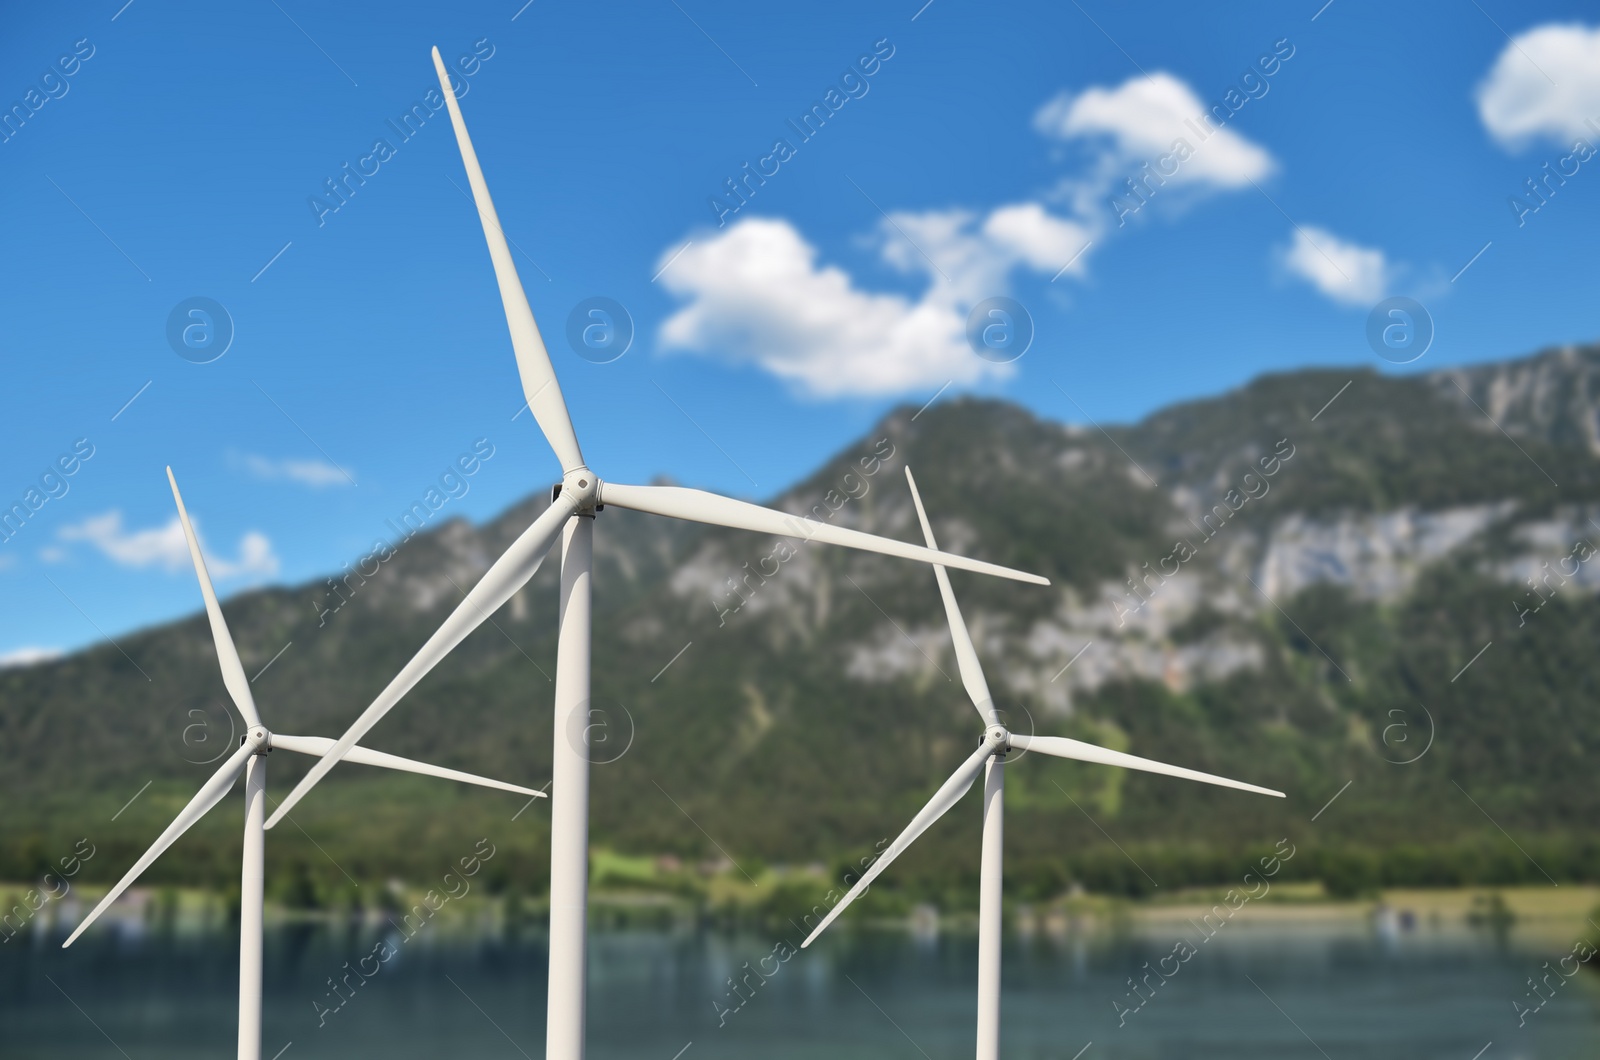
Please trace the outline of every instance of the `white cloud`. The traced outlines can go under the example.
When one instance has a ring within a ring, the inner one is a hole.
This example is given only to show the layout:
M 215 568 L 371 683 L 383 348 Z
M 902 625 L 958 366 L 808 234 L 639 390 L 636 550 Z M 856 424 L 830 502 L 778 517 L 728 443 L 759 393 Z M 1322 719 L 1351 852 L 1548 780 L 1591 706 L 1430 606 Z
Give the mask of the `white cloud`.
M 966 315 L 979 300 L 1007 291 L 1009 274 L 1020 265 L 1053 276 L 1077 255 L 1070 273 L 1082 276 L 1088 255 L 1079 255 L 1091 238 L 1087 225 L 1057 217 L 1035 202 L 999 208 L 986 217 L 964 210 L 892 213 L 871 236 L 884 262 L 903 272 L 924 278 L 927 286 L 918 298 L 861 290 L 842 268 L 817 264 L 817 252 L 787 220 L 747 218 L 717 237 L 694 242 L 660 277 L 669 290 L 688 301 L 662 325 L 661 340 L 665 348 L 719 354 L 736 363 L 753 363 L 815 397 L 878 396 L 955 382 L 963 385 L 1010 376 L 1015 367 L 978 357 L 965 340 Z
M 0 653 L 0 669 L 26 667 L 60 658 L 63 654 L 60 649 L 34 646 L 25 646 Z
M 1540 139 L 1566 148 L 1578 137 L 1593 143 L 1600 134 L 1600 29 L 1577 24 L 1548 24 L 1522 32 L 1508 43 L 1477 90 L 1478 111 L 1486 129 L 1503 147 L 1518 149 Z
M 164 527 L 131 532 L 123 531 L 121 511 L 113 510 L 61 529 L 57 535 L 65 541 L 87 541 L 120 565 L 137 568 L 159 565 L 170 571 L 179 570 L 189 563 L 186 541 L 180 522 L 175 515 Z
M 1080 254 L 1093 238 L 1091 228 L 1082 223 L 1057 217 L 1035 202 L 1026 202 L 1000 208 L 992 212 L 984 223 L 983 232 L 994 244 L 1015 254 L 1019 260 L 1035 270 L 1051 272 L 1052 276 L 1072 261 L 1071 274 L 1079 276 L 1086 274 L 1087 256 Z
M 326 461 L 315 459 L 274 459 L 254 454 L 245 454 L 238 460 L 251 475 L 264 480 L 287 480 L 314 488 L 352 485 L 351 479 L 338 467 Z
M 1085 172 L 1070 176 L 1050 202 L 1025 200 L 990 209 L 949 209 L 912 213 L 892 210 L 868 239 L 884 263 L 925 282 L 918 296 L 864 290 L 842 267 L 819 264 L 817 250 L 786 220 L 747 217 L 708 237 L 698 237 L 675 259 L 676 248 L 664 251 L 657 263 L 664 287 L 685 302 L 660 328 L 661 346 L 756 365 L 816 397 L 891 395 L 952 382 L 966 384 L 1010 376 L 1014 366 L 980 358 L 965 341 L 966 315 L 983 298 L 1007 294 L 1011 277 L 1019 268 L 1053 280 L 1060 274 L 1087 277 L 1090 244 L 1098 245 L 1117 216 L 1109 199 L 1114 185 L 1138 173 L 1141 163 L 1171 152 L 1175 138 L 1185 137 L 1194 150 L 1170 181 L 1186 185 L 1191 196 L 1236 188 L 1268 175 L 1274 166 L 1270 154 L 1232 130 L 1207 126 L 1202 105 L 1187 85 L 1167 73 L 1058 97 L 1039 111 L 1035 125 L 1052 138 L 1079 142 L 1094 154 Z
M 1340 304 L 1356 306 L 1371 305 L 1385 296 L 1393 279 L 1393 271 L 1382 249 L 1365 247 L 1342 239 L 1327 230 L 1313 226 L 1296 227 L 1291 244 L 1282 251 L 1282 263 L 1288 271 L 1307 281 L 1325 296 Z
M 719 353 L 733 361 L 754 363 L 813 395 L 823 397 L 888 394 L 931 383 L 936 386 L 952 379 L 965 384 L 1003 373 L 1007 367 L 978 358 L 963 340 L 964 316 L 947 296 L 912 300 L 899 295 L 860 291 L 841 268 L 817 265 L 815 249 L 785 220 L 745 219 L 714 239 L 694 242 L 660 278 L 672 292 L 689 300 L 661 326 L 661 339 L 665 347 Z
M 989 241 L 977 228 L 978 216 L 967 209 L 917 212 L 895 211 L 882 221 L 875 236 L 883 259 L 901 272 L 925 275 L 931 286 L 924 300 L 948 302 L 966 306 L 1005 289 L 1014 260 Z
M 124 530 L 122 512 L 113 510 L 60 529 L 57 536 L 63 541 L 86 541 L 121 566 L 137 569 L 158 566 L 170 572 L 189 568 L 191 562 L 181 522 L 175 515 L 163 526 L 133 531 Z M 237 558 L 230 560 L 208 550 L 206 556 L 207 566 L 213 578 L 220 579 L 249 575 L 269 577 L 277 573 L 280 563 L 268 538 L 258 531 L 250 531 L 241 536 Z
M 248 531 L 240 539 L 238 557 L 234 562 L 207 559 L 208 568 L 216 572 L 217 577 L 251 576 L 268 577 L 276 575 L 280 567 L 280 561 L 274 552 L 269 537 L 258 531 Z
M 1208 110 L 1187 84 L 1168 73 L 1158 72 L 1148 77 L 1132 78 L 1115 88 L 1094 87 L 1076 95 L 1064 92 L 1043 106 L 1035 115 L 1035 127 L 1042 133 L 1064 141 L 1075 140 L 1104 141 L 1118 163 L 1153 163 L 1173 151 L 1181 139 L 1193 153 L 1168 180 L 1232 190 L 1266 178 L 1275 166 L 1271 154 L 1234 130 L 1208 123 Z

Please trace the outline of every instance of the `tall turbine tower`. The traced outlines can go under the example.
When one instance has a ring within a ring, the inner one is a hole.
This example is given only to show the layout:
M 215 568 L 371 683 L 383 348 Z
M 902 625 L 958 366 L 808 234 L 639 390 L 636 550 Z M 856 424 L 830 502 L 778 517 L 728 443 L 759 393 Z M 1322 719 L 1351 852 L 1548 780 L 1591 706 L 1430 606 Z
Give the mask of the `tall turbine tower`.
M 982 805 L 983 823 L 980 870 L 978 994 L 976 1052 L 977 1060 L 998 1060 L 1000 1033 L 1000 984 L 1002 925 L 1003 827 L 1004 772 L 1009 751 L 1036 751 L 1056 757 L 1122 767 L 1279 797 L 1284 793 L 1181 767 L 1172 766 L 1067 738 L 1028 736 L 1009 732 L 999 719 L 972 641 L 944 568 L 934 567 L 952 636 L 963 685 L 986 727 L 978 747 L 955 771 L 905 829 L 823 919 L 801 945 L 806 949 L 902 852 L 967 793 L 980 773 L 985 777 Z M 927 545 L 935 548 L 934 536 L 909 466 L 906 475 Z
M 244 838 L 241 875 L 239 1011 L 237 1057 L 241 1060 L 259 1060 L 262 998 L 262 935 L 264 892 L 264 833 L 267 754 L 276 749 L 321 757 L 335 744 L 330 738 L 288 736 L 266 730 L 255 706 L 247 678 L 213 588 L 200 548 L 170 466 L 166 471 L 203 596 L 225 686 L 248 730 L 239 747 L 219 768 L 119 882 L 101 900 L 62 944 L 68 948 L 163 852 L 228 794 L 241 772 L 246 773 Z M 542 798 L 543 792 L 360 747 L 352 747 L 345 757 L 354 762 L 447 779 Z
M 581 1060 L 584 1052 L 589 759 L 572 734 L 585 732 L 590 691 L 591 590 L 594 518 L 601 504 L 723 527 L 833 544 L 1038 584 L 1048 580 L 1011 569 L 788 514 L 703 491 L 677 487 L 625 485 L 601 480 L 585 463 L 554 370 L 523 289 L 442 59 L 434 48 L 433 61 L 449 111 L 495 271 L 527 404 L 563 468 L 562 483 L 553 502 L 489 569 L 453 613 L 291 793 L 266 823 L 271 829 L 437 662 L 530 580 L 559 533 L 562 537 L 558 651 L 554 709 L 547 1060 Z

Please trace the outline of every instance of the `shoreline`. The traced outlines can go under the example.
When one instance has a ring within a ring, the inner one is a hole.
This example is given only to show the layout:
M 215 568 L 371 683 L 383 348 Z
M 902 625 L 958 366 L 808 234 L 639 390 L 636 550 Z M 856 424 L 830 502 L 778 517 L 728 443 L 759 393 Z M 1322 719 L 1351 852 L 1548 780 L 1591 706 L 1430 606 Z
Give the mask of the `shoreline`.
M 1143 900 L 1079 893 L 1043 902 L 1007 901 L 1007 933 L 1028 937 L 1068 938 L 1182 932 L 1207 916 L 1233 927 L 1233 934 L 1260 930 L 1443 936 L 1495 933 L 1524 944 L 1565 947 L 1580 938 L 1600 939 L 1600 885 L 1388 889 L 1360 899 L 1330 899 L 1317 884 L 1282 885 L 1227 917 L 1226 889 L 1201 888 Z M 660 892 L 616 890 L 591 895 L 590 920 L 595 930 L 707 931 L 730 934 L 769 929 L 757 919 L 742 919 L 719 907 Z M 225 929 L 234 919 L 224 894 L 192 888 L 132 888 L 106 914 L 123 931 L 202 934 Z M 434 921 L 438 935 L 543 934 L 548 910 L 545 897 L 474 894 L 450 903 Z M 407 889 L 399 893 L 373 888 L 380 905 L 295 909 L 278 902 L 267 903 L 266 922 L 277 927 L 297 925 L 383 929 L 386 922 L 397 924 L 423 892 Z M 919 904 L 902 916 L 858 917 L 857 929 L 908 933 L 920 937 L 969 934 L 976 927 L 976 910 L 943 911 Z M 44 903 L 18 930 L 0 933 L 0 941 L 25 934 L 70 930 L 106 888 L 75 886 L 67 896 Z M 0 882 L 0 900 L 17 901 L 29 888 Z

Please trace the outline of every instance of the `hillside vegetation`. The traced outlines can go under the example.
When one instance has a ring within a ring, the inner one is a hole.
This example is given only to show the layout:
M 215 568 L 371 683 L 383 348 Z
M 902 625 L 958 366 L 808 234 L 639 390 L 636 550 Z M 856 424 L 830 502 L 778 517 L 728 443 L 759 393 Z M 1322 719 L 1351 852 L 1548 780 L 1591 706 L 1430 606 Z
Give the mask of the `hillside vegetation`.
M 1010 404 L 967 399 L 893 414 L 772 505 L 910 541 L 919 538 L 902 469 L 912 464 L 943 547 L 1048 575 L 1049 589 L 952 574 L 997 699 L 1015 730 L 1066 735 L 1286 790 L 1282 801 L 1028 755 L 1008 766 L 1007 887 L 1045 897 L 1074 884 L 1124 893 L 1234 879 L 1283 837 L 1299 848 L 1292 870 L 1345 893 L 1378 885 L 1600 879 L 1596 783 L 1600 546 L 1600 350 L 1569 348 L 1503 364 L 1411 377 L 1316 369 L 1263 378 L 1236 392 L 1174 407 L 1108 433 L 1043 421 Z M 690 866 L 725 856 L 755 877 L 767 866 L 818 863 L 834 874 L 898 832 L 982 733 L 958 680 L 932 573 L 914 564 L 807 545 L 785 560 L 775 541 L 608 509 L 598 517 L 594 681 L 593 843 L 624 856 L 672 855 Z M 30 877 L 85 836 L 97 846 L 84 878 L 115 879 L 161 829 L 235 741 L 203 612 L 118 640 L 150 681 L 110 646 L 0 674 L 0 880 Z M 293 642 L 253 689 L 270 726 L 293 733 L 336 736 L 395 673 L 493 559 L 548 501 L 542 492 L 481 527 L 455 521 L 413 538 L 370 579 L 351 578 L 344 608 L 318 617 L 327 583 L 240 593 L 223 604 L 249 673 Z M 547 886 L 547 804 L 344 765 L 268 841 L 273 887 L 312 900 L 362 881 L 431 878 L 484 835 L 498 845 L 493 886 L 535 896 Z M 539 787 L 550 777 L 555 561 L 520 596 L 478 631 L 371 734 L 369 745 Z M 974 793 L 885 877 L 884 891 L 963 905 L 976 890 L 978 806 Z M 238 793 L 150 871 L 151 881 L 226 886 L 238 876 Z M 308 761 L 275 754 L 272 789 L 285 793 Z

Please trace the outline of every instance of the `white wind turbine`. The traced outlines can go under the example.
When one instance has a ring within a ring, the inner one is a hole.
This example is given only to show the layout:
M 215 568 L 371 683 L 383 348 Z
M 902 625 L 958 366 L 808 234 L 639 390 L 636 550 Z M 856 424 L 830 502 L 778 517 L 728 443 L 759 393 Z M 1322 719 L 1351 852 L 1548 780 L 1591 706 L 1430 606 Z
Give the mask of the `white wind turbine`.
M 890 863 L 966 794 L 980 773 L 985 775 L 980 879 L 978 1001 L 976 1052 L 977 1060 L 998 1060 L 1000 1031 L 1000 975 L 1001 965 L 1004 768 L 1008 751 L 1035 751 L 1058 757 L 1144 771 L 1279 797 L 1284 793 L 1185 768 L 1168 765 L 1068 738 L 1024 735 L 1009 732 L 999 719 L 969 633 L 944 568 L 934 567 L 965 690 L 986 725 L 980 746 L 967 758 L 802 943 L 805 949 L 855 900 Z M 934 536 L 909 466 L 906 475 L 927 545 L 935 548 Z
M 240 899 L 240 978 L 237 1056 L 241 1060 L 257 1060 L 260 1056 L 266 754 L 276 749 L 321 757 L 335 742 L 323 737 L 296 737 L 268 731 L 259 717 L 247 678 L 213 588 L 200 547 L 170 467 L 167 473 L 206 607 L 224 683 L 248 730 L 239 747 L 220 767 L 120 881 L 103 898 L 62 944 L 68 948 L 165 850 L 228 794 L 242 770 L 246 776 L 246 801 Z M 537 797 L 547 797 L 542 792 L 361 747 L 351 747 L 344 757 L 358 763 L 437 777 Z
M 553 366 L 529 305 L 440 55 L 435 48 L 432 56 L 468 176 L 500 290 L 524 395 L 537 423 L 561 464 L 564 478 L 551 505 L 494 563 L 437 631 L 291 793 L 266 823 L 271 829 L 428 671 L 530 580 L 559 533 L 563 540 L 558 628 L 559 639 L 554 707 L 547 1060 L 582 1060 L 585 1031 L 589 763 L 583 745 L 590 691 L 591 598 L 594 515 L 605 505 L 718 526 L 817 541 L 1040 584 L 1048 580 L 1011 569 L 796 516 L 695 489 L 605 483 L 585 464 Z

